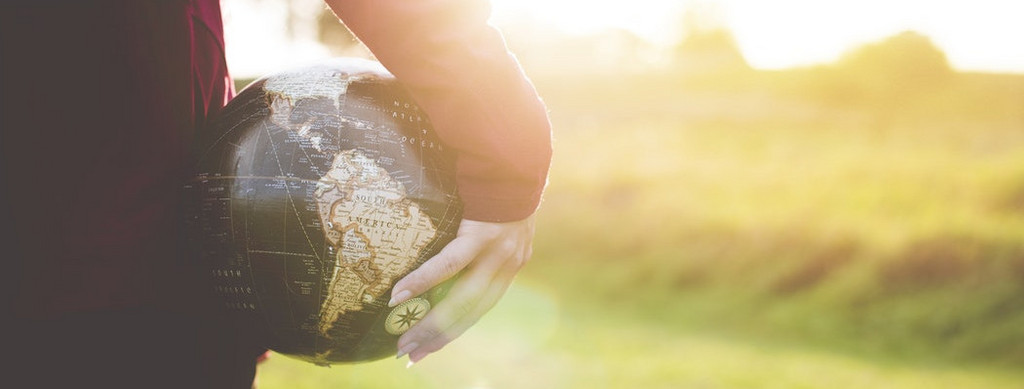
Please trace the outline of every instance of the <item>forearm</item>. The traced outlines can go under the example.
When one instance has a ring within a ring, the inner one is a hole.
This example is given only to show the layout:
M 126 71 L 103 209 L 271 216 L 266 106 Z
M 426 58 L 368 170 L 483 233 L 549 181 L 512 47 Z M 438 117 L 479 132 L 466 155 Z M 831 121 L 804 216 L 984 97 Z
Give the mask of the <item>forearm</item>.
M 523 219 L 533 213 L 539 203 L 546 179 L 551 156 L 551 134 L 546 109 L 514 58 L 510 55 L 499 32 L 486 23 L 491 9 L 485 0 L 327 0 L 330 6 L 353 32 L 402 83 L 421 107 L 426 111 L 441 139 L 458 153 L 457 176 L 460 193 L 466 203 L 465 218 L 486 221 L 507 221 Z

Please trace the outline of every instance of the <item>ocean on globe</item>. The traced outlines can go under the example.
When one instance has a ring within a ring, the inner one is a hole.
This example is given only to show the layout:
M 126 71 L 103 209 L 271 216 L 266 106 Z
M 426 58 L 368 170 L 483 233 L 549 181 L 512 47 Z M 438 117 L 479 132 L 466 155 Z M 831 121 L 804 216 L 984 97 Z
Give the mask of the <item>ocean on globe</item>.
M 428 119 L 380 63 L 358 59 L 337 59 L 260 78 L 242 90 L 200 136 L 197 171 L 188 186 L 194 214 L 190 216 L 197 256 L 208 268 L 218 304 L 257 328 L 264 347 L 318 364 L 368 361 L 395 354 L 397 338 L 423 317 L 444 295 L 445 285 L 390 309 L 387 305 L 394 283 L 437 253 L 456 236 L 462 208 L 455 186 L 454 157 L 435 134 Z

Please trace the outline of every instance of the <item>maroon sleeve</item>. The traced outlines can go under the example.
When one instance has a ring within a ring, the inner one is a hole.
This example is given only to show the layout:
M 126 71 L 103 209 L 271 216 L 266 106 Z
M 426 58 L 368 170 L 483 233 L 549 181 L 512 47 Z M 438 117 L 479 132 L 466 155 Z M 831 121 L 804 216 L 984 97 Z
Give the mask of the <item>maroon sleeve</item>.
M 538 206 L 546 182 L 551 156 L 551 129 L 546 110 L 535 90 L 506 46 L 501 34 L 486 22 L 490 13 L 489 2 L 482 0 L 329 0 L 331 7 L 352 31 L 403 84 L 430 117 L 441 138 L 458 152 L 457 175 L 460 194 L 465 202 L 465 219 L 496 222 L 520 220 L 532 214 Z

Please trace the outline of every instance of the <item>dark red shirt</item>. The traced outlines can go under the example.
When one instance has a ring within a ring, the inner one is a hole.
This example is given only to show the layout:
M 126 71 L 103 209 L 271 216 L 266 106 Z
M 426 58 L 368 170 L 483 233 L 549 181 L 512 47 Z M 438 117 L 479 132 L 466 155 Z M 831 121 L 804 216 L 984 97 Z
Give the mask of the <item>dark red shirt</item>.
M 217 0 L 106 1 L 22 1 L 0 5 L 0 114 L 0 163 L 4 261 L 8 263 L 5 296 L 14 296 L 20 314 L 35 316 L 146 304 L 172 304 L 184 278 L 179 239 L 179 198 L 194 132 L 223 106 L 232 93 L 224 55 L 223 29 Z M 408 89 L 429 115 L 444 140 L 458 152 L 458 180 L 468 219 L 491 221 L 520 220 L 535 211 L 545 183 L 550 156 L 550 127 L 544 107 L 497 32 L 486 24 L 489 10 L 484 0 L 350 0 L 334 5 L 346 22 Z
M 169 291 L 180 290 L 184 269 L 179 253 L 179 201 L 193 135 L 199 125 L 224 104 L 231 90 L 222 48 L 222 30 L 218 1 L 173 1 L 104 0 L 100 1 L 19 1 L 0 4 L 0 46 L 2 50 L 0 152 L 4 196 L 5 258 L 14 268 L 18 312 L 32 316 L 168 302 Z

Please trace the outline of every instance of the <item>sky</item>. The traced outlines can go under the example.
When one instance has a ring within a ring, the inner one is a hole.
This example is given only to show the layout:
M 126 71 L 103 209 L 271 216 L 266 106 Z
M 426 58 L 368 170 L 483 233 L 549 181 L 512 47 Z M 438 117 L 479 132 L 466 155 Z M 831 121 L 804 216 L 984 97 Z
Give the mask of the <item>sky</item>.
M 732 31 L 744 56 L 754 68 L 775 69 L 831 62 L 852 48 L 909 30 L 925 34 L 946 53 L 952 65 L 959 70 L 1024 73 L 1024 0 L 631 0 L 627 1 L 591 0 L 491 0 L 494 7 L 493 22 L 500 26 L 528 18 L 570 34 L 585 34 L 612 28 L 626 29 L 658 45 L 667 46 L 675 43 L 682 34 L 681 17 L 687 7 L 699 6 L 715 22 L 725 26 Z M 326 50 L 310 42 L 288 42 L 281 33 L 283 26 L 279 16 L 283 10 L 281 1 L 223 0 L 229 60 L 236 75 L 260 73 L 296 62 L 329 55 Z M 267 47 L 275 47 L 279 55 L 266 56 Z

